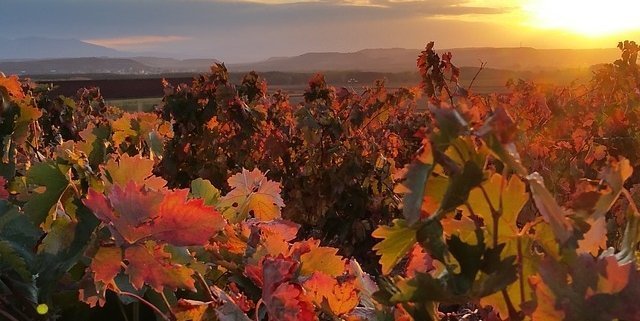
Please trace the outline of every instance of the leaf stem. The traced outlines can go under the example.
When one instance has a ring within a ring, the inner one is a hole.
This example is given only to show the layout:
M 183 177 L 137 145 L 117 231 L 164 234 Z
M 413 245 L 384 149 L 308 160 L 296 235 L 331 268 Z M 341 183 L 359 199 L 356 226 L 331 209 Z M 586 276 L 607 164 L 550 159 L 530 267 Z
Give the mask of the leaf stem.
M 196 273 L 196 279 L 204 289 L 207 296 L 207 298 L 209 301 L 213 301 L 215 300 L 215 296 L 213 292 L 211 290 L 204 277 L 201 273 L 197 272 Z
M 260 321 L 259 316 L 259 309 L 263 302 L 262 298 L 261 298 L 257 301 L 255 309 L 255 313 L 254 320 L 256 321 Z

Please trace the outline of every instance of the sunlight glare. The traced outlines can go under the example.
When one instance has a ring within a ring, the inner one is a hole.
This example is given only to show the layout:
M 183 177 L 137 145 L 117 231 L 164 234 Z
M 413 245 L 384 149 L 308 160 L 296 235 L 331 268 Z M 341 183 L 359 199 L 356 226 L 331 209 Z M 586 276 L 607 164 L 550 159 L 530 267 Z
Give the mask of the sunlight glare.
M 577 33 L 587 36 L 601 36 L 640 28 L 640 19 L 637 18 L 640 11 L 640 0 L 610 0 L 606 1 L 596 0 L 530 0 L 523 8 L 531 15 L 533 26 L 548 29 L 560 29 Z

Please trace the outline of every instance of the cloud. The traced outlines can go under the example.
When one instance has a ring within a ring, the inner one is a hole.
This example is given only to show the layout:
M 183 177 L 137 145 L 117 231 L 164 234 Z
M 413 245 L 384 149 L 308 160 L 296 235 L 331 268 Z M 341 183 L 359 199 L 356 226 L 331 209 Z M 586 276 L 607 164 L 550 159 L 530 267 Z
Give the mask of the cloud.
M 487 17 L 483 20 L 499 21 L 498 16 L 514 10 L 513 2 L 518 0 L 427 0 L 423 1 L 363 0 L 258 0 L 246 1 L 214 0 L 1 0 L 3 14 L 0 23 L 0 30 L 15 37 L 39 36 L 43 37 L 87 39 L 98 44 L 140 51 L 166 52 L 170 54 L 220 58 L 229 61 L 260 59 L 275 55 L 290 55 L 311 51 L 351 51 L 369 47 L 422 47 L 424 42 L 436 36 L 457 41 L 462 47 L 469 34 L 479 36 L 478 41 L 486 41 L 488 33 L 476 34 L 475 30 L 485 30 L 476 25 L 463 35 L 454 34 L 451 30 L 459 30 L 461 26 L 469 25 L 457 23 L 470 17 Z M 436 22 L 447 18 L 450 22 Z
M 98 38 L 86 39 L 82 41 L 103 46 L 116 48 L 137 47 L 161 44 L 178 42 L 191 39 L 191 37 L 184 36 L 168 35 L 163 36 L 161 35 L 139 35 L 135 36 L 114 37 L 108 38 Z

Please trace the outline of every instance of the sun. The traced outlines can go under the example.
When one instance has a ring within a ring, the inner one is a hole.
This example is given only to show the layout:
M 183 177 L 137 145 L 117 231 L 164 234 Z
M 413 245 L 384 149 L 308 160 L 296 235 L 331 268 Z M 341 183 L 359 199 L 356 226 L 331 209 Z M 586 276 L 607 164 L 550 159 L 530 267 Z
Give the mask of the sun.
M 640 21 L 638 14 L 640 10 L 640 0 L 530 0 L 524 6 L 524 10 L 530 15 L 532 24 L 536 27 L 547 29 L 558 29 L 593 37 L 604 36 L 634 30 L 640 30 Z

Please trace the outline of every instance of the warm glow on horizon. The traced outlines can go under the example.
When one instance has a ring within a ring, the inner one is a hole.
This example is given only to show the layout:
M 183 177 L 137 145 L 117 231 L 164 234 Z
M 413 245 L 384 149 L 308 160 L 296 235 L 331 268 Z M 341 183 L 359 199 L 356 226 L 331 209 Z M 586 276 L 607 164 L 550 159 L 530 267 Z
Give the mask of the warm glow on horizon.
M 640 0 L 610 0 L 606 1 L 594 0 L 531 0 L 524 6 L 524 10 L 530 14 L 533 26 L 545 29 L 558 29 L 592 37 L 598 37 L 636 30 L 640 30 L 640 19 L 637 18 L 640 11 Z

